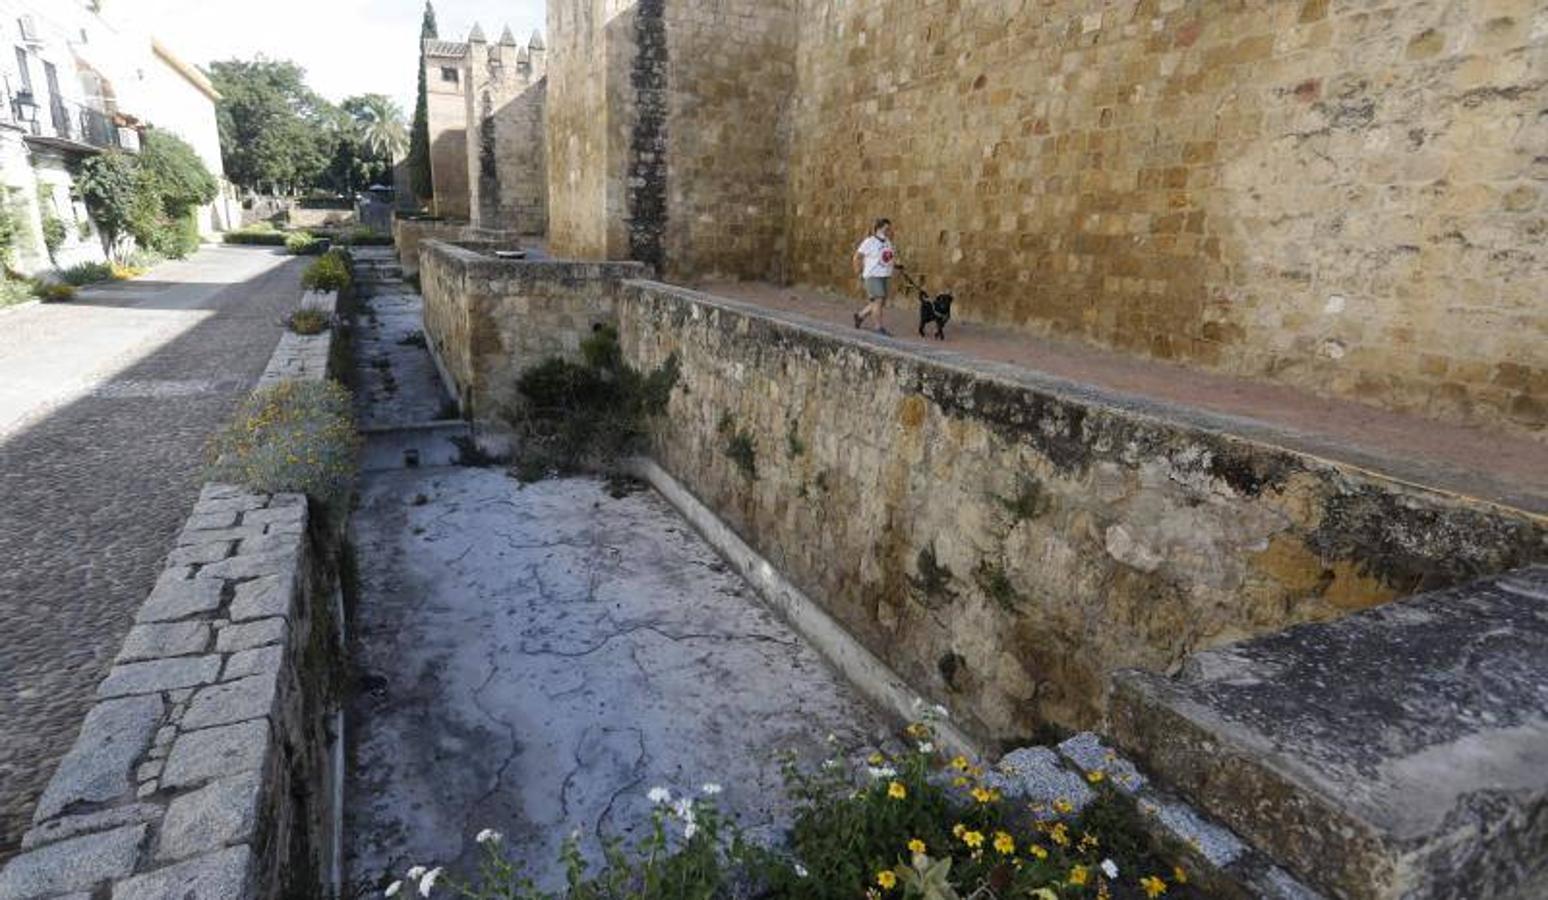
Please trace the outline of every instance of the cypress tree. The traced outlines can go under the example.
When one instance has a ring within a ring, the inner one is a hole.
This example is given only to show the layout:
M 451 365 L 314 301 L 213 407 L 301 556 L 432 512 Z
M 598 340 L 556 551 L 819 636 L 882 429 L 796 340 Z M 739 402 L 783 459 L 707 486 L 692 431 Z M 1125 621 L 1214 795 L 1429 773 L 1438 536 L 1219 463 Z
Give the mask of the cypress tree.
M 431 199 L 433 192 L 428 129 L 427 88 L 424 60 L 423 40 L 438 38 L 434 11 L 431 3 L 427 0 L 422 23 L 419 59 L 418 91 L 412 126 L 408 163 L 410 171 L 410 184 L 419 203 L 424 206 Z

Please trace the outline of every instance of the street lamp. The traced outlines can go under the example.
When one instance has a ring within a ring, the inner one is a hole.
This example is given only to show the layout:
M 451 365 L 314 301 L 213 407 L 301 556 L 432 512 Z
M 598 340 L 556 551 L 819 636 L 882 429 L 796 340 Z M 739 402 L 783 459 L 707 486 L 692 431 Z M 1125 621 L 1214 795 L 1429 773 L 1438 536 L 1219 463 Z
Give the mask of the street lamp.
M 24 91 L 17 94 L 14 103 L 17 120 L 32 127 L 35 132 L 39 108 L 30 91 Z

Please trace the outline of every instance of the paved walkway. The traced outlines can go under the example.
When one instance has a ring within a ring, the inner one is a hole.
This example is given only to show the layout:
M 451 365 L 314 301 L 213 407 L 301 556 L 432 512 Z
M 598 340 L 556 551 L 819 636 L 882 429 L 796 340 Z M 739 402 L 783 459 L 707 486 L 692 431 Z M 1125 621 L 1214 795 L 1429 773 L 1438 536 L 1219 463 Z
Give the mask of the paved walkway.
M 261 372 L 280 334 L 279 317 L 299 300 L 299 263 L 264 249 L 212 247 L 186 261 L 166 263 L 137 281 L 93 287 L 68 304 L 33 305 L 0 313 L 0 622 L 0 860 L 13 854 L 36 800 L 59 758 L 69 747 L 97 682 L 106 671 L 200 487 L 207 436 L 228 417 Z
M 1270 443 L 1308 454 L 1369 469 L 1397 479 L 1548 515 L 1548 443 L 1456 426 L 1344 400 L 1324 398 L 1293 387 L 1197 370 L 1162 361 L 1143 359 L 1084 345 L 981 325 L 952 322 L 945 343 L 917 337 L 917 304 L 897 297 L 888 312 L 888 322 L 897 342 L 1022 367 L 1073 393 L 1102 395 L 1110 402 Z M 848 323 L 858 302 L 813 289 L 748 282 L 708 282 L 694 286 L 705 293 L 831 322 Z

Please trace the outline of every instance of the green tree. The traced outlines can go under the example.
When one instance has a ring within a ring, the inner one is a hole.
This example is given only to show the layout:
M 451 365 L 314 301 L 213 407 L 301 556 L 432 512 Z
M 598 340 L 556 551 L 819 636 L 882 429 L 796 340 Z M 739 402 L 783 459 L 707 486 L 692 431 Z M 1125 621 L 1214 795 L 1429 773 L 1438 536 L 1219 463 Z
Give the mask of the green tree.
M 335 145 L 326 127 L 333 108 L 306 85 L 304 69 L 291 62 L 267 60 L 261 56 L 251 61 L 235 60 L 216 62 L 210 66 L 210 78 L 223 98 L 216 108 L 225 172 L 238 185 L 254 191 L 293 192 L 317 184 L 328 167 Z
M 346 99 L 341 107 L 352 118 L 358 130 L 358 138 L 367 153 L 374 159 L 383 159 L 390 163 L 403 152 L 408 140 L 401 109 L 388 96 L 372 93 Z
M 122 259 L 126 237 L 133 237 L 138 246 L 170 256 L 183 257 L 198 247 L 198 230 L 194 216 L 198 207 L 214 199 L 218 183 L 189 144 L 172 133 L 151 128 L 145 132 L 138 155 L 111 150 L 82 161 L 75 180 L 110 257 Z
M 420 36 L 418 91 L 413 120 L 408 161 L 412 189 L 421 204 L 432 198 L 433 186 L 430 163 L 430 152 L 428 128 L 427 93 L 423 47 L 423 40 L 438 38 L 434 12 L 431 2 L 426 1 Z

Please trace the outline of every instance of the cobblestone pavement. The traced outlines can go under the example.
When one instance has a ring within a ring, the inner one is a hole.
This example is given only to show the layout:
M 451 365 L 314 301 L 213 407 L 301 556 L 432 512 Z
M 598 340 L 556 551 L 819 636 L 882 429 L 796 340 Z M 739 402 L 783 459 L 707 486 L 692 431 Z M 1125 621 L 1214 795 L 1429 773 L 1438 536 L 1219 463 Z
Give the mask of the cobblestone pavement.
M 58 759 L 69 747 L 99 678 L 105 673 L 201 485 L 204 442 L 255 382 L 280 335 L 279 316 L 298 302 L 300 262 L 259 249 L 209 247 L 186 262 L 165 264 L 141 280 L 85 291 L 72 304 L 36 305 L 0 314 L 0 602 L 0 839 L 0 862 L 14 853 L 35 803 Z

